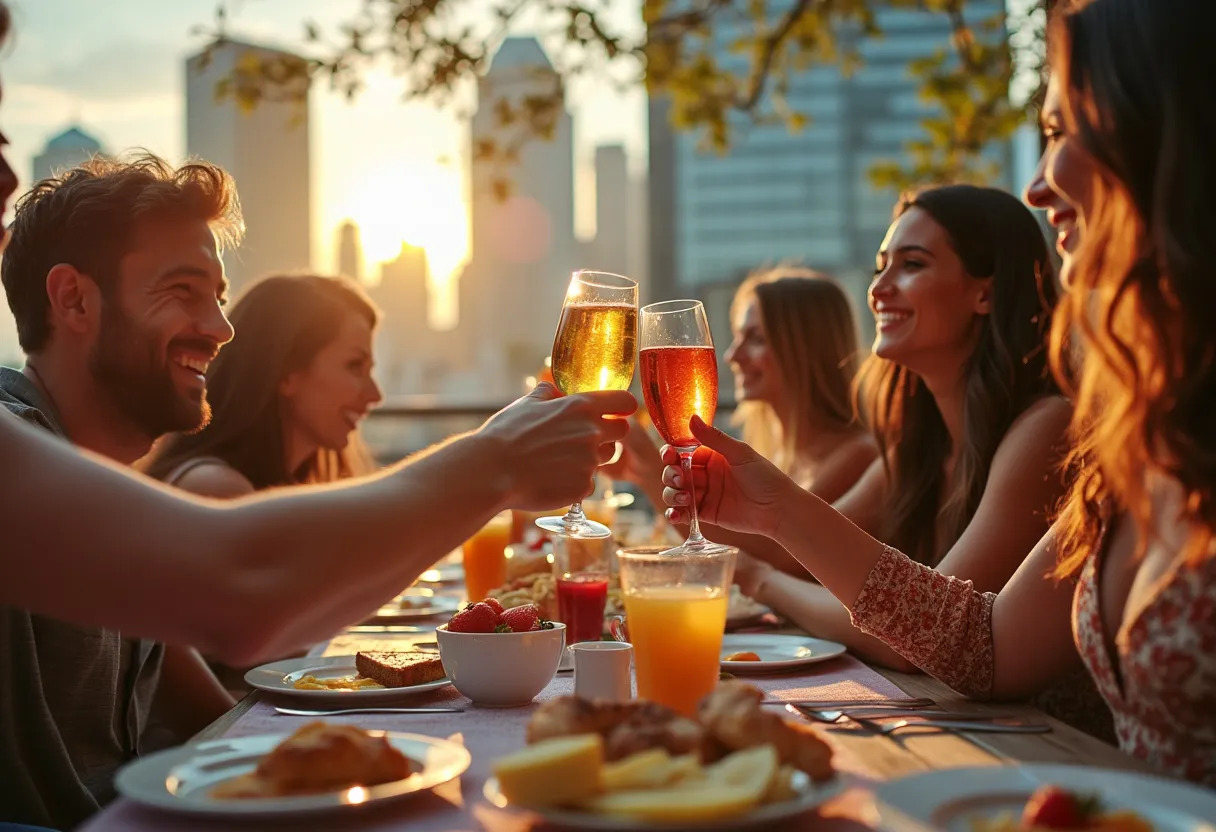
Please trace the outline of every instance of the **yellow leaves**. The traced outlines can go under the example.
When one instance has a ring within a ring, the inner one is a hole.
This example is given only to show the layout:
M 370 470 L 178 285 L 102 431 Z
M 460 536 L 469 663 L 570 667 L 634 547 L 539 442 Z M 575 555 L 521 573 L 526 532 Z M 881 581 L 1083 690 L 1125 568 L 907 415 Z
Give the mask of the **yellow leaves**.
M 504 97 L 501 97 L 492 102 L 492 110 L 496 124 L 504 127 L 512 125 L 515 121 L 515 111 L 510 100 Z
M 558 38 L 559 69 L 553 89 L 518 99 L 488 104 L 496 126 L 513 131 L 511 139 L 493 147 L 474 147 L 474 162 L 509 167 L 524 142 L 554 136 L 563 108 L 564 81 L 580 73 L 600 72 L 616 81 L 627 76 L 655 96 L 667 97 L 672 125 L 696 135 L 702 147 L 723 153 L 731 147 L 733 128 L 745 119 L 784 123 L 792 133 L 806 129 L 807 116 L 790 110 L 783 98 L 801 74 L 818 66 L 834 66 L 847 77 L 863 65 L 860 46 L 868 39 L 883 37 L 881 9 L 904 8 L 948 25 L 947 47 L 908 63 L 921 97 L 933 110 L 920 145 L 908 146 L 900 167 L 879 166 L 874 176 L 889 182 L 987 175 L 992 165 L 975 157 L 989 141 L 1007 137 L 1026 115 L 1008 100 L 1017 57 L 1024 87 L 1037 84 L 1037 65 L 1025 55 L 1041 49 L 1042 23 L 1021 26 L 1013 13 L 980 14 L 971 0 L 640 0 L 645 32 L 640 38 L 613 25 L 613 0 L 493 0 L 475 28 L 468 25 L 467 0 L 367 0 L 358 12 L 330 30 L 310 21 L 303 25 L 303 39 L 320 58 L 293 66 L 247 60 L 217 87 L 217 94 L 248 110 L 267 100 L 302 100 L 312 79 L 328 77 L 332 87 L 349 96 L 358 94 L 363 73 L 379 58 L 388 58 L 403 80 L 404 98 L 424 98 L 444 104 L 484 70 L 502 38 L 521 16 Z M 212 36 L 222 41 L 226 21 L 220 6 Z M 1045 0 L 1031 0 L 1040 17 Z M 1011 50 L 1010 38 L 1030 41 Z M 1032 20 L 1034 11 L 1015 13 Z

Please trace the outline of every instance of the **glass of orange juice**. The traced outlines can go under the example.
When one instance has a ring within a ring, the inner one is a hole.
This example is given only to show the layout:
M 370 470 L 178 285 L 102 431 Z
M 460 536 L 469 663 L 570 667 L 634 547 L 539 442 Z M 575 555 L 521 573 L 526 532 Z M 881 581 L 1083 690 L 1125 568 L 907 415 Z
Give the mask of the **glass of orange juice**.
M 512 515 L 507 511 L 497 515 L 463 545 L 463 565 L 468 600 L 475 602 L 483 600 L 491 590 L 505 583 L 507 566 L 505 550 L 509 543 L 512 527 Z
M 701 699 L 713 689 L 719 678 L 721 649 L 737 550 L 729 547 L 704 553 L 683 552 L 662 554 L 670 548 L 659 546 L 620 549 L 617 553 L 629 640 L 633 645 L 639 698 L 657 702 L 692 717 Z

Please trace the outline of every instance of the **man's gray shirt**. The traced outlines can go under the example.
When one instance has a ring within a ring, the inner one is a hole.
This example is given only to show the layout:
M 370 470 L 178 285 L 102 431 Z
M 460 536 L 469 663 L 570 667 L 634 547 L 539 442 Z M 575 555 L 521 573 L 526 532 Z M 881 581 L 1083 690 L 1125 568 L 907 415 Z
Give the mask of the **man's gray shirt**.
M 16 609 L 0 607 L 0 821 L 24 822 L 67 829 L 76 826 L 114 796 L 112 781 L 117 768 L 139 752 L 139 741 L 146 724 L 159 672 L 162 648 L 152 642 L 123 638 L 118 631 L 81 627 Z M 31 381 L 17 370 L 0 367 L 0 407 L 67 440 L 54 407 Z M 0 475 L 21 478 L 22 472 L 0 468 Z M 86 550 L 76 556 L 89 557 Z

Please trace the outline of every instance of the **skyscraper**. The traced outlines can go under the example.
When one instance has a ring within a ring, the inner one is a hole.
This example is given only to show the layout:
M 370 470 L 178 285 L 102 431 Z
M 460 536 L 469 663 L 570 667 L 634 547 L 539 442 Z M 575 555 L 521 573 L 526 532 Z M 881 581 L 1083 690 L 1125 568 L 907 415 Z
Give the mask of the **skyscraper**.
M 629 275 L 629 230 L 628 226 L 630 187 L 625 150 L 622 145 L 603 145 L 595 148 L 596 230 L 592 261 L 586 265 L 597 269 Z
M 270 272 L 311 268 L 311 210 L 309 116 L 307 102 L 264 100 L 251 109 L 241 108 L 231 97 L 217 101 L 217 82 L 236 77 L 250 62 L 261 60 L 288 62 L 303 60 L 292 54 L 229 40 L 212 50 L 186 59 L 186 137 L 188 153 L 224 167 L 236 179 L 246 226 L 246 238 L 240 247 L 224 256 L 229 279 L 237 289 L 252 279 Z
M 404 243 L 397 258 L 381 265 L 380 282 L 368 289 L 369 295 L 381 310 L 383 318 L 376 334 L 376 374 L 386 394 L 424 393 L 426 369 L 430 350 L 428 314 L 428 265 L 425 250 Z
M 36 156 L 33 161 L 33 182 L 50 177 L 59 171 L 70 168 L 102 152 L 102 145 L 97 139 L 86 133 L 79 126 L 72 126 L 49 139 L 42 153 Z
M 338 273 L 358 282 L 362 279 L 362 273 L 363 259 L 358 226 L 349 220 L 342 223 L 338 230 L 337 255 L 337 267 Z
M 651 278 L 649 252 L 651 232 L 649 217 L 648 179 L 646 172 L 635 177 L 631 177 L 628 184 L 628 213 L 626 219 L 627 259 L 627 274 L 639 282 L 639 301 L 644 304 L 671 297 L 671 295 L 657 296 Z
M 562 300 L 575 260 L 572 120 L 563 105 L 551 140 L 531 136 L 523 145 L 516 162 L 504 167 L 474 157 L 472 165 L 472 257 L 460 279 L 460 331 L 476 351 L 473 361 L 489 395 L 516 394 L 525 375 L 534 374 L 549 351 Z M 527 96 L 550 94 L 559 78 L 539 42 L 531 37 L 506 38 L 478 86 L 478 108 L 472 123 L 471 142 L 491 141 L 501 148 L 511 146 L 519 137 L 519 126 L 500 127 L 495 112 L 504 106 L 521 109 Z M 491 192 L 490 182 L 503 174 L 511 183 L 510 197 L 502 201 Z
M 949 47 L 949 27 L 943 14 L 913 9 L 880 8 L 876 13 L 885 37 L 865 39 L 857 44 L 865 65 L 848 77 L 835 66 L 817 66 L 792 78 L 787 98 L 792 109 L 810 116 L 810 124 L 802 132 L 790 133 L 784 125 L 752 124 L 738 118 L 732 148 L 725 156 L 697 151 L 698 136 L 672 132 L 663 100 L 650 101 L 651 284 L 671 279 L 667 292 L 698 292 L 729 298 L 728 288 L 757 266 L 795 259 L 841 277 L 860 300 L 874 256 L 890 220 L 896 193 L 873 188 L 867 175 L 874 162 L 905 157 L 904 143 L 923 134 L 922 119 L 931 114 L 909 72 L 909 62 Z M 722 64 L 746 72 L 748 56 L 726 53 L 734 33 L 724 26 L 714 33 L 722 45 Z M 985 18 L 1003 8 L 1002 0 L 976 0 L 966 6 L 969 21 Z M 988 150 L 1009 175 L 1011 157 L 1010 144 L 1002 141 Z M 724 313 L 719 309 L 713 326 L 720 339 Z M 996 185 L 1011 186 L 1005 178 Z
M 651 96 L 648 101 L 647 113 L 649 130 L 647 186 L 648 242 L 647 248 L 648 282 L 651 302 L 678 297 L 679 276 L 676 265 L 676 249 L 679 242 L 675 220 L 676 206 L 676 135 L 670 123 L 670 108 L 665 98 Z

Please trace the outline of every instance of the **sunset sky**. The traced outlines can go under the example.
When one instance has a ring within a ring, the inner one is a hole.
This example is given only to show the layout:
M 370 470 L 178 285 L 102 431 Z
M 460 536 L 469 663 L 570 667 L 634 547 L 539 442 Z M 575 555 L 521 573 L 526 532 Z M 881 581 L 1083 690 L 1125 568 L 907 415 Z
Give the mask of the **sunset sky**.
M 212 23 L 216 0 L 108 0 L 9 0 L 15 14 L 16 36 L 0 63 L 4 86 L 0 125 L 10 142 L 9 157 L 24 185 L 29 183 L 32 161 L 49 137 L 75 122 L 97 137 L 109 151 L 140 145 L 176 161 L 184 157 L 184 59 L 207 41 L 191 29 Z M 403 241 L 428 247 L 436 277 L 442 280 L 468 254 L 466 197 L 467 129 L 453 110 L 400 102 L 401 84 L 386 68 L 369 75 L 367 90 L 352 104 L 325 90 L 314 91 L 312 102 L 314 266 L 323 271 L 334 269 L 333 244 L 336 227 L 351 218 L 363 229 L 366 263 L 393 257 Z M 638 91 L 621 97 L 604 82 L 585 82 L 571 91 L 580 179 L 585 183 L 595 144 L 625 142 L 634 169 L 645 168 L 644 96 Z M 347 19 L 361 7 L 364 0 L 237 0 L 229 3 L 231 35 L 292 50 L 302 48 L 303 21 L 311 18 L 324 26 Z M 7 308 L 0 310 L 0 358 L 14 356 L 16 347 Z M 578 228 L 590 232 L 593 191 L 580 183 Z M 616 2 L 621 26 L 641 27 L 635 2 Z M 485 19 L 483 0 L 465 0 L 462 7 L 475 23 Z M 524 20 L 513 34 L 536 34 L 537 22 Z M 471 89 L 456 106 L 471 106 Z

